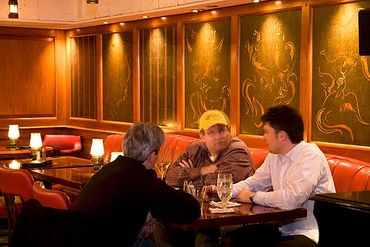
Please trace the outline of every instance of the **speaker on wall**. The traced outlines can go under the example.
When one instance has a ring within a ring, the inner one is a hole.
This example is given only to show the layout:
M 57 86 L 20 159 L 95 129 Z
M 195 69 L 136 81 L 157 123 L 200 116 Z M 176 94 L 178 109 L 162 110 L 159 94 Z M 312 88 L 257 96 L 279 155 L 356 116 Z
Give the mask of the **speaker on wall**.
M 359 11 L 358 18 L 358 24 L 359 30 L 358 28 L 359 38 L 359 53 L 360 55 L 369 56 L 370 54 L 370 9 L 364 9 Z

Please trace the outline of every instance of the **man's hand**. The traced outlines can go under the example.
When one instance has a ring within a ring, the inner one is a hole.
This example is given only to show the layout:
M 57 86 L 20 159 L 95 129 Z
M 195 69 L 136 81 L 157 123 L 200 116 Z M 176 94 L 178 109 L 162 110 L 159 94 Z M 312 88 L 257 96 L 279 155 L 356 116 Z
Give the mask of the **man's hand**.
M 237 201 L 248 203 L 254 203 L 250 201 L 250 197 L 253 192 L 249 191 L 250 190 L 242 189 L 244 190 L 240 191 L 237 197 Z
M 207 174 L 214 173 L 215 173 L 218 167 L 215 165 L 214 164 L 207 166 L 203 167 L 200 169 L 200 173 L 202 176 Z
M 152 217 L 150 213 L 148 213 L 147 217 L 146 222 L 143 226 L 138 234 L 137 238 L 140 239 L 146 238 L 151 234 L 154 232 L 155 228 L 155 224 L 156 220 Z
M 183 168 L 193 168 L 194 166 L 191 160 L 192 159 L 188 159 L 188 161 L 184 160 L 180 161 L 178 164 Z

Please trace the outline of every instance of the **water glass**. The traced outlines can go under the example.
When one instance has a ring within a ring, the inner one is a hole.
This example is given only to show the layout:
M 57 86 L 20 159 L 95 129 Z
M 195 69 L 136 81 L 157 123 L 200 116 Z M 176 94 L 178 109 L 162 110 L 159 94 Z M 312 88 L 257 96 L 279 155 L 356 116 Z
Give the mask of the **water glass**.
M 232 196 L 232 188 L 233 184 L 232 175 L 231 173 L 219 173 L 217 179 L 217 194 L 221 201 L 223 209 L 226 209 L 228 203 Z

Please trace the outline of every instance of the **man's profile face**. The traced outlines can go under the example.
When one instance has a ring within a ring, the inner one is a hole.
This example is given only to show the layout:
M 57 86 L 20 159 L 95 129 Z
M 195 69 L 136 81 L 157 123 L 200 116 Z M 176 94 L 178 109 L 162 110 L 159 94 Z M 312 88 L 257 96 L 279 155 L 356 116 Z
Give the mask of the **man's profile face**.
M 200 135 L 202 140 L 203 141 L 204 141 L 210 153 L 214 155 L 219 153 L 226 148 L 230 141 L 231 137 L 228 127 L 224 125 L 220 124 L 217 124 L 213 126 L 207 129 L 207 130 L 203 132 L 205 133 Z
M 264 130 L 263 139 L 266 143 L 266 145 L 268 149 L 271 153 L 278 154 L 280 151 L 281 144 L 278 137 L 278 134 L 275 129 L 271 127 L 269 123 L 268 122 L 264 124 L 263 129 Z

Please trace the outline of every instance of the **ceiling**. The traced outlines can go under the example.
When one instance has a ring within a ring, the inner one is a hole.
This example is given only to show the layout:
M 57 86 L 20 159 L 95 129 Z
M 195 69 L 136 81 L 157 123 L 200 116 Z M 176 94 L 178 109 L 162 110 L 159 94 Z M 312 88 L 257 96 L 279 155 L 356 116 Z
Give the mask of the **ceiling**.
M 69 29 L 100 25 L 104 22 L 114 23 L 141 20 L 143 15 L 147 15 L 151 18 L 188 13 L 195 9 L 208 10 L 233 6 L 250 3 L 253 0 L 127 0 L 123 1 L 111 0 L 99 0 L 99 4 L 87 4 L 86 0 L 18 0 L 19 8 L 19 19 L 11 19 L 7 18 L 8 12 L 8 5 L 1 4 L 0 9 L 0 26 L 13 27 L 41 28 L 58 29 Z

